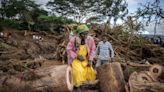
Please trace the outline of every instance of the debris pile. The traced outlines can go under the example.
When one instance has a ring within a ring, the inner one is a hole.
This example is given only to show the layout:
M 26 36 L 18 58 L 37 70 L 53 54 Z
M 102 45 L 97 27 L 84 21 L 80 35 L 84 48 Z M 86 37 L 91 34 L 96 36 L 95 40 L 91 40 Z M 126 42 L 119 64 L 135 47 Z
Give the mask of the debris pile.
M 95 36 L 96 40 L 98 39 L 99 41 L 101 38 L 101 34 L 106 33 L 108 37 L 108 39 L 112 44 L 115 51 L 116 58 L 116 61 L 121 61 L 125 62 L 130 61 L 137 63 L 145 63 L 146 61 L 153 64 L 153 63 L 157 63 L 163 65 L 164 65 L 163 60 L 164 62 L 164 48 L 161 47 L 157 45 L 153 44 L 150 42 L 144 39 L 140 36 L 138 35 L 134 35 L 130 44 L 128 41 L 130 34 L 127 32 L 125 32 L 123 27 L 122 26 L 118 26 L 112 29 L 97 30 L 95 31 L 97 36 Z M 107 30 L 109 31 L 104 31 Z
M 101 88 L 109 86 L 103 84 L 105 80 L 111 80 L 106 84 L 117 83 L 110 86 L 109 90 L 111 91 L 112 89 L 111 87 L 117 88 L 116 92 L 120 92 L 125 85 L 126 92 L 148 92 L 147 89 L 148 89 L 152 92 L 163 92 L 163 83 L 164 77 L 163 73 L 164 59 L 164 48 L 163 48 L 148 41 L 143 39 L 141 36 L 137 35 L 130 37 L 130 34 L 124 30 L 123 26 L 117 26 L 112 29 L 105 27 L 105 29 L 95 28 L 90 30 L 90 34 L 94 37 L 96 45 L 101 39 L 101 35 L 105 34 L 108 36 L 108 40 L 111 42 L 115 52 L 115 56 L 114 61 L 118 62 L 114 64 L 105 65 L 104 69 L 103 68 L 97 71 L 100 73 L 99 79 L 100 77 L 100 89 L 104 92 Z M 0 41 L 0 76 L 4 76 L 4 73 L 11 75 L 19 74 L 20 72 L 24 72 L 27 70 L 34 70 L 42 66 L 46 60 L 63 61 L 65 57 L 67 42 L 68 44 L 69 30 L 62 34 L 58 33 L 53 34 L 49 34 L 45 32 L 27 32 L 12 30 L 11 33 L 11 38 L 9 38 L 7 42 Z M 108 72 L 107 74 L 105 70 L 107 68 Z M 129 43 L 129 39 L 132 41 Z M 153 65 L 157 63 L 159 65 Z M 103 75 L 103 71 L 105 72 Z M 128 82 L 128 84 L 125 83 Z
M 65 50 L 66 45 L 65 40 L 66 39 L 62 38 L 66 36 L 62 35 L 51 35 L 43 33 L 33 32 L 23 32 L 15 30 L 12 30 L 12 38 L 8 39 L 8 41 L 6 42 L 1 41 L 0 44 L 0 71 L 5 73 L 8 72 L 14 71 L 17 72 L 23 71 L 28 68 L 33 69 L 40 67 L 45 60 L 51 60 L 62 61 Z M 41 40 L 39 39 L 33 39 L 37 37 L 37 36 L 41 38 Z M 19 68 L 21 69 L 16 69 Z

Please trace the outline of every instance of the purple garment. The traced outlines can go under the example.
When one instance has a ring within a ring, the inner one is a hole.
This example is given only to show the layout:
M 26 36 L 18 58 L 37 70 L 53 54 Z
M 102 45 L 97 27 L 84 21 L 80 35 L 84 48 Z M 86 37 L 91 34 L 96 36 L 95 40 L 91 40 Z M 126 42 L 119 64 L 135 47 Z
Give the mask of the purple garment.
M 66 49 L 67 50 L 68 64 L 71 64 L 73 60 L 77 55 L 78 50 L 75 50 L 75 39 L 79 39 L 80 38 L 76 36 L 72 36 L 70 39 Z M 92 61 L 95 55 L 95 53 L 94 55 L 96 47 L 95 44 L 94 39 L 90 36 L 89 35 L 85 41 L 87 48 L 88 54 L 88 58 L 87 56 L 88 60 L 91 60 Z

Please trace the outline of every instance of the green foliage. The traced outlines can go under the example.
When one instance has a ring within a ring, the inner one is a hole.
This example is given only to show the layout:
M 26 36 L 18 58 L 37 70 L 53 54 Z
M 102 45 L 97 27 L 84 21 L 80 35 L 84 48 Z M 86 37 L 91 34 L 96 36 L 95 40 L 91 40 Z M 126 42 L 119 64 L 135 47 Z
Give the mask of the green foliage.
M 28 23 L 26 22 L 22 22 L 24 23 L 20 23 L 19 26 L 19 30 L 28 30 Z
M 47 4 L 47 6 L 53 8 L 52 10 L 55 12 L 56 12 L 62 16 L 73 15 L 77 15 L 82 14 L 80 15 L 84 14 L 84 15 L 90 11 L 89 7 L 90 9 L 93 5 L 94 2 L 95 4 L 94 0 L 51 0 L 53 1 L 49 1 Z
M 55 1 L 50 1 L 46 4 L 48 5 L 46 6 L 53 7 L 53 9 L 51 9 L 59 14 L 61 14 L 61 16 L 67 15 L 67 14 L 71 12 L 73 8 L 71 6 L 70 8 L 69 1 L 63 0 L 53 0 Z
M 47 6 L 53 7 L 53 9 L 51 10 L 53 10 L 59 14 L 64 15 L 79 15 L 85 17 L 87 14 L 92 12 L 96 14 L 103 14 L 105 16 L 109 16 L 110 18 L 113 17 L 115 22 L 116 22 L 118 18 L 123 19 L 128 12 L 126 0 L 68 0 L 70 1 L 62 0 L 55 0 L 48 2 Z
M 119 18 L 123 20 L 124 20 L 124 18 L 128 13 L 127 5 L 128 7 L 126 0 L 103 0 L 104 4 L 104 8 L 99 10 L 99 12 L 104 14 L 105 15 L 110 17 L 110 20 L 113 16 L 114 19 L 115 24 L 116 22 Z M 110 21 L 111 20 L 107 21 L 110 22 Z
M 40 6 L 36 4 L 35 5 L 34 1 L 30 0 L 7 0 L 4 6 L 1 8 L 2 14 L 3 15 L 4 15 L 9 18 L 14 17 L 18 14 L 21 16 L 23 16 L 32 9 L 37 8 Z M 1 16 L 3 17 L 5 16 Z
M 39 21 L 32 25 L 33 24 L 28 24 L 28 22 L 25 22 L 25 21 L 21 23 L 17 22 L 19 21 L 8 19 L 0 19 L 0 30 L 2 30 L 2 27 L 6 27 L 13 28 L 21 30 L 29 30 L 28 25 L 30 25 L 31 30 L 35 31 L 37 30 L 44 31 L 48 31 L 50 26 L 52 23 L 57 26 L 60 25 L 69 24 L 74 22 L 72 20 L 61 17 L 52 16 L 48 16 L 42 15 L 43 16 L 39 16 L 38 19 Z
M 0 28 L 5 27 L 15 28 L 21 30 L 39 30 L 48 31 L 51 26 L 54 25 L 62 25 L 68 23 L 73 23 L 73 21 L 63 17 L 49 16 L 48 17 L 48 12 L 44 10 L 39 8 L 40 5 L 37 4 L 33 1 L 35 0 L 6 0 L 5 4 L 4 2 L 1 9 L 0 7 L 0 16 L 1 20 L 0 21 Z M 66 0 L 58 0 L 57 3 L 65 5 L 65 1 Z M 14 20 L 16 16 L 20 16 L 19 17 L 18 21 L 21 22 L 20 24 L 16 21 Z M 64 7 L 62 8 L 68 9 L 68 7 Z M 62 3 L 63 1 L 64 3 Z M 58 10 L 60 10 L 59 8 Z
M 35 26 L 30 23 L 38 24 L 36 23 L 40 21 L 36 20 L 38 19 L 38 16 L 43 15 L 48 15 L 48 12 L 44 10 L 39 8 L 40 5 L 37 4 L 33 1 L 35 0 L 6 0 L 5 4 L 4 2 L 1 8 L 0 9 L 0 17 L 2 20 L 1 19 L 1 24 L 0 26 L 15 28 L 22 30 L 29 30 L 29 27 L 31 27 Z M 18 22 L 14 21 L 15 17 L 17 16 L 19 18 L 18 21 L 23 23 L 21 23 L 19 24 Z M 12 19 L 14 20 L 10 20 L 11 19 Z
M 46 16 L 42 15 L 38 17 L 40 21 L 52 23 L 59 25 L 68 24 L 73 23 L 73 20 L 68 19 L 63 17 L 49 16 Z
M 49 26 L 44 24 L 36 24 L 35 26 L 41 31 L 49 31 Z
M 47 16 L 48 14 L 48 12 L 42 9 L 39 9 L 37 8 L 30 11 L 31 18 L 32 16 L 33 21 L 37 22 L 39 20 L 37 20 L 40 15 L 44 15 Z
M 8 19 L 0 19 L 0 24 L 1 28 L 4 27 L 16 28 L 17 30 L 19 27 L 19 23 L 17 21 Z
M 0 25 L 0 32 L 3 31 L 2 25 Z
M 41 15 L 48 15 L 47 11 L 44 10 L 39 8 L 40 5 L 36 4 L 33 0 L 7 0 L 0 10 L 2 13 L 1 12 L 0 17 L 4 19 L 4 18 L 13 19 L 17 16 L 19 16 L 19 19 L 23 21 L 28 23 L 32 22 L 36 23 L 34 22 L 38 22 L 37 17 Z

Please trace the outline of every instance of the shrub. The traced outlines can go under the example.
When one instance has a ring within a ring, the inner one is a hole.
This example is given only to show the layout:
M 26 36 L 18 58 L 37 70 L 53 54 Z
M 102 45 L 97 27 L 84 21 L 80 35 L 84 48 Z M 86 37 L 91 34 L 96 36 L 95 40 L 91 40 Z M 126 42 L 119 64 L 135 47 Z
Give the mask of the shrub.
M 5 27 L 15 28 L 18 29 L 19 28 L 19 24 L 16 20 L 4 19 L 0 19 L 0 28 Z

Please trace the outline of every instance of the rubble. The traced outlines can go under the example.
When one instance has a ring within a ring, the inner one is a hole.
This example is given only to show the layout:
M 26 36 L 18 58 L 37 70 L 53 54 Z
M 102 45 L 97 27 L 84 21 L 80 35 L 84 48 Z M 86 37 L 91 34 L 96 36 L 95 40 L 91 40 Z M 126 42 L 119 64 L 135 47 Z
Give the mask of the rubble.
M 164 77 L 163 72 L 159 71 L 158 72 L 159 74 L 154 73 L 154 74 L 150 73 L 155 77 L 147 77 L 147 73 L 148 74 L 154 70 L 150 69 L 149 71 L 149 67 L 156 67 L 154 64 L 158 64 L 159 65 L 157 69 L 162 70 L 159 66 L 163 67 L 164 65 L 164 48 L 163 48 L 148 41 L 144 39 L 138 35 L 134 35 L 131 41 L 131 43 L 128 47 L 129 42 L 129 38 L 130 34 L 124 30 L 123 26 L 117 26 L 113 28 L 99 29 L 90 29 L 92 30 L 90 34 L 94 37 L 96 43 L 101 40 L 101 35 L 105 33 L 108 37 L 108 39 L 111 43 L 113 47 L 115 52 L 115 56 L 114 61 L 118 62 L 120 63 L 123 70 L 124 78 L 129 84 L 130 90 L 126 87 L 129 85 L 125 85 L 127 90 L 130 92 L 141 92 L 138 88 L 142 85 L 144 90 L 148 88 L 152 87 L 151 91 L 154 92 L 163 92 L 163 83 Z M 36 69 L 44 65 L 47 60 L 53 60 L 56 62 L 58 61 L 62 62 L 63 61 L 65 57 L 64 56 L 66 52 L 66 47 L 69 39 L 69 32 L 71 31 L 66 31 L 66 32 L 62 34 L 58 33 L 51 34 L 44 32 L 26 32 L 14 30 L 11 31 L 12 37 L 6 42 L 1 41 L 0 44 L 0 75 L 2 75 L 6 73 L 9 74 L 16 74 L 24 71 L 30 69 Z M 143 84 L 143 82 L 140 83 L 141 80 L 145 80 L 140 77 L 141 76 L 146 76 L 148 80 L 148 84 Z M 37 35 L 43 39 L 39 40 L 33 39 L 33 35 Z M 125 65 L 126 67 L 125 66 L 126 73 L 123 68 Z M 148 91 L 144 91 L 142 92 L 147 92 Z M 159 77 L 157 76 L 162 75 Z M 140 72 L 143 71 L 145 72 Z M 136 87 L 137 84 L 137 88 Z

